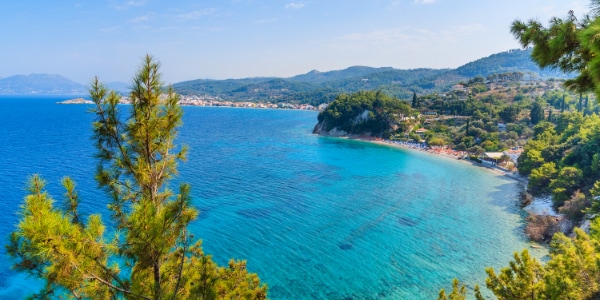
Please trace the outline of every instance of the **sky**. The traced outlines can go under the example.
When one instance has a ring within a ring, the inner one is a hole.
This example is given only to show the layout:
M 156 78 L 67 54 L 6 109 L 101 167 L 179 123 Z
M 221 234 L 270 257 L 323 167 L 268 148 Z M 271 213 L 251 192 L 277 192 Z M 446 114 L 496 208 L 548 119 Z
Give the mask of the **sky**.
M 20 1 L 0 0 L 0 77 L 37 73 L 58 74 L 86 85 L 95 75 L 105 82 L 121 81 L 129 83 L 145 55 L 150 54 L 160 61 L 164 82 L 169 83 L 198 79 L 222 79 L 271 76 L 288 77 L 315 70 L 322 71 L 338 70 L 357 65 L 403 69 L 426 68 L 454 68 L 492 54 L 520 47 L 508 30 L 515 19 L 523 20 L 536 19 L 546 24 L 552 16 L 565 17 L 570 9 L 579 17 L 589 10 L 589 0 L 293 0 L 194 0 L 153 1 L 149 0 L 86 0 Z

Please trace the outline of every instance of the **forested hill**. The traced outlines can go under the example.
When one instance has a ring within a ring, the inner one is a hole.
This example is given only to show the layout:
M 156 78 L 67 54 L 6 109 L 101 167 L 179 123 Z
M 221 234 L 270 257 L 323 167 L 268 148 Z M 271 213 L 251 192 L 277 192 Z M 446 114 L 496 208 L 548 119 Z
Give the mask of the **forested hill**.
M 544 79 L 553 78 L 564 79 L 574 77 L 574 74 L 566 74 L 558 70 L 549 68 L 541 69 L 536 63 L 531 60 L 531 50 L 519 50 L 517 49 L 495 54 L 466 64 L 453 71 L 453 73 L 467 77 L 486 76 L 493 74 L 513 72 L 521 72 Z
M 268 77 L 220 80 L 207 80 L 203 79 L 181 82 L 173 85 L 176 91 L 185 95 L 195 95 L 218 98 L 231 101 L 250 101 L 304 103 L 316 105 L 331 102 L 339 93 L 350 93 L 362 90 L 380 90 L 389 95 L 403 99 L 411 98 L 413 91 L 422 94 L 443 91 L 447 90 L 449 86 L 476 76 L 486 77 L 495 74 L 511 72 L 522 72 L 526 78 L 568 78 L 568 75 L 555 70 L 547 69 L 540 69 L 530 58 L 531 50 L 527 50 L 511 50 L 486 57 L 466 64 L 456 69 L 418 69 L 402 70 L 389 67 L 377 68 L 362 66 L 355 66 L 342 70 L 323 72 L 314 70 L 307 73 L 288 78 L 280 78 Z

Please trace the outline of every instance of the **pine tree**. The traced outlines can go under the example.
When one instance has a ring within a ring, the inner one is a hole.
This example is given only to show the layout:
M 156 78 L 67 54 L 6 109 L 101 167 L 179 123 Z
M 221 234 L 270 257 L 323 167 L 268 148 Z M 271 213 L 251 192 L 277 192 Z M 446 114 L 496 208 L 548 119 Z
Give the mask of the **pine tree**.
M 446 292 L 443 288 L 440 292 L 438 296 L 438 300 L 467 300 L 467 292 L 465 284 L 461 286 L 459 280 L 455 278 L 453 281 L 453 285 L 452 292 L 448 295 L 446 295 Z M 482 295 L 480 291 L 479 285 L 476 285 L 474 289 L 475 293 L 475 300 L 481 300 L 486 299 Z
M 547 67 L 556 68 L 562 71 L 577 73 L 576 77 L 565 81 L 565 87 L 577 92 L 585 92 L 594 91 L 600 96 L 600 77 L 596 75 L 600 69 L 600 45 L 597 40 L 597 33 L 600 29 L 600 0 L 591 0 L 591 6 L 592 10 L 582 18 L 578 19 L 573 11 L 569 11 L 567 17 L 563 18 L 553 17 L 546 27 L 536 20 L 532 20 L 525 22 L 518 20 L 514 21 L 511 26 L 511 32 L 524 48 L 532 46 L 532 58 L 542 68 Z
M 544 288 L 543 274 L 543 268 L 539 262 L 530 256 L 527 250 L 523 250 L 520 257 L 518 253 L 513 254 L 515 260 L 510 262 L 510 266 L 502 269 L 497 276 L 492 268 L 485 269 L 489 277 L 486 280 L 486 285 L 496 296 L 500 300 L 525 299 L 539 299 Z
M 598 299 L 594 297 L 600 290 L 600 269 L 598 265 L 600 261 L 597 253 L 598 241 L 593 239 L 579 228 L 575 228 L 575 239 L 567 237 L 560 233 L 557 233 L 552 240 L 551 249 L 551 258 L 546 267 L 546 273 L 544 277 L 546 287 L 545 292 L 549 299 Z
M 120 96 L 107 90 L 96 78 L 91 86 L 90 95 L 96 106 L 95 110 L 96 120 L 93 125 L 98 161 L 96 179 L 112 200 L 108 207 L 112 214 L 112 222 L 116 227 L 108 230 L 97 213 L 83 220 L 78 209 L 79 199 L 75 190 L 75 183 L 68 178 L 62 180 L 66 191 L 66 209 L 55 208 L 54 201 L 44 189 L 44 181 L 38 176 L 33 176 L 29 186 L 29 193 L 22 207 L 20 222 L 7 247 L 9 255 L 15 260 L 14 268 L 45 280 L 46 286 L 37 296 L 44 298 L 68 295 L 73 298 L 184 299 L 202 299 L 227 298 L 266 299 L 266 286 L 261 284 L 256 274 L 247 273 L 245 261 L 231 261 L 227 267 L 219 267 L 202 250 L 200 241 L 194 242 L 186 227 L 198 216 L 198 211 L 191 206 L 190 186 L 182 183 L 176 193 L 167 188 L 167 182 L 177 176 L 177 163 L 185 158 L 186 148 L 175 144 L 177 129 L 181 124 L 182 109 L 178 105 L 179 97 L 169 88 L 165 96 L 160 78 L 159 64 L 147 55 L 135 78 L 130 96 L 131 114 L 124 117 L 118 104 Z

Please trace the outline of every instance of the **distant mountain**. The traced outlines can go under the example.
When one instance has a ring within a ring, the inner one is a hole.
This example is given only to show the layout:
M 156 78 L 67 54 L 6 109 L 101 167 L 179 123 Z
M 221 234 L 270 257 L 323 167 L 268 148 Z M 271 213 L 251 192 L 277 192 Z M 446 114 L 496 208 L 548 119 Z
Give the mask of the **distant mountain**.
M 415 92 L 420 94 L 445 91 L 453 84 L 478 76 L 486 77 L 495 74 L 511 72 L 520 72 L 525 74 L 525 78 L 532 79 L 563 78 L 574 77 L 574 74 L 566 74 L 556 70 L 539 68 L 530 58 L 531 50 L 511 50 L 491 55 L 466 64 L 456 69 L 416 69 L 404 70 L 388 67 L 376 68 L 364 66 L 355 66 L 342 70 L 323 72 L 315 70 L 288 78 L 265 77 L 219 80 L 200 79 L 175 83 L 172 88 L 184 95 L 197 95 L 233 101 L 248 101 L 306 103 L 316 105 L 329 102 L 341 93 L 348 93 L 364 90 L 380 90 L 391 96 L 407 99 Z M 59 75 L 39 74 L 32 74 L 0 78 L 0 94 L 76 95 L 87 95 L 88 87 L 72 81 Z M 123 94 L 129 92 L 130 84 L 119 82 L 106 83 L 108 88 Z
M 493 74 L 512 72 L 519 72 L 528 73 L 542 79 L 555 78 L 563 79 L 567 78 L 574 77 L 574 74 L 566 74 L 558 70 L 548 68 L 542 69 L 531 60 L 531 49 L 523 50 L 516 49 L 491 55 L 466 64 L 453 71 L 460 76 L 470 77 L 481 76 L 486 77 Z
M 59 75 L 47 74 L 32 74 L 28 75 L 17 75 L 4 78 L 0 78 L 0 94 L 10 94 L 27 95 L 31 94 L 42 95 L 80 95 L 87 94 L 87 87 L 81 84 L 77 83 Z
M 332 71 L 326 72 L 321 72 L 317 70 L 313 70 L 305 74 L 299 75 L 289 78 L 289 80 L 298 82 L 321 83 L 344 80 L 348 78 L 357 78 L 365 76 L 373 73 L 394 70 L 392 67 L 375 68 L 363 66 L 354 66 L 343 70 Z
M 173 86 L 176 91 L 184 95 L 189 94 L 217 97 L 225 100 L 236 101 L 252 101 L 306 103 L 317 105 L 331 101 L 340 93 L 349 93 L 361 90 L 381 90 L 390 95 L 405 99 L 411 97 L 413 92 L 426 93 L 445 91 L 453 84 L 478 76 L 486 77 L 495 74 L 514 72 L 524 73 L 524 77 L 529 79 L 568 78 L 574 76 L 556 70 L 539 68 L 530 58 L 531 50 L 511 50 L 491 55 L 466 64 L 456 69 L 420 69 L 402 70 L 389 67 L 377 68 L 362 66 L 355 66 L 342 70 L 323 72 L 313 70 L 307 73 L 287 78 L 254 78 L 219 80 L 195 80 L 176 83 Z

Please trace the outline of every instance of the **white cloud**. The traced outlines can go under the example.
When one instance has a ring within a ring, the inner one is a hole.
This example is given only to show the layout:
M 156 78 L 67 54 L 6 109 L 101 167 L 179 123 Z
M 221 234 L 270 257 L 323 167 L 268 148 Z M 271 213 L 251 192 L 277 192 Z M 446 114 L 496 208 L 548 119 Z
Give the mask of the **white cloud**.
M 285 5 L 285 8 L 288 9 L 299 9 L 304 7 L 306 5 L 302 2 L 293 2 Z

